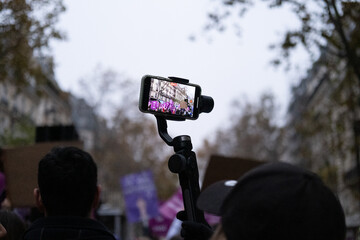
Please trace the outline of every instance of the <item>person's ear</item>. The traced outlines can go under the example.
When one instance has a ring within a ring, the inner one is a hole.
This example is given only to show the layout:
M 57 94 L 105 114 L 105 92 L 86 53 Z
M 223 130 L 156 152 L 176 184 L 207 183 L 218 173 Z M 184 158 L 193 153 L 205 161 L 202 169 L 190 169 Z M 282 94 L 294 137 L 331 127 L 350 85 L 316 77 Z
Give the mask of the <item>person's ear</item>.
M 42 201 L 41 194 L 39 188 L 35 188 L 34 191 L 35 202 L 37 207 L 40 211 L 40 212 L 44 213 L 45 212 L 45 208 Z
M 98 185 L 97 186 L 93 202 L 92 204 L 92 208 L 90 213 L 90 217 L 94 218 L 94 216 L 95 210 L 99 207 L 100 201 L 101 187 L 102 186 Z
M 100 203 L 100 202 L 101 186 L 99 185 L 97 185 L 97 189 L 96 190 L 94 199 L 92 207 L 94 209 L 98 208 Z

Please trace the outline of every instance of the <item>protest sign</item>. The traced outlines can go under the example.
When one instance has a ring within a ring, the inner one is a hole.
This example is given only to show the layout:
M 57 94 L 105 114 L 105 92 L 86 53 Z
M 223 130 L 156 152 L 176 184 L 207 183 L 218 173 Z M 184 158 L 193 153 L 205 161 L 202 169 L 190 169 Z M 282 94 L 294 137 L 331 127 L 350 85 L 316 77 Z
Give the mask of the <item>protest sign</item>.
M 126 212 L 128 221 L 133 223 L 135 222 L 146 221 L 159 215 L 158 208 L 158 203 L 156 187 L 154 183 L 152 171 L 144 171 L 138 173 L 130 174 L 125 176 L 120 179 L 120 184 L 121 184 L 126 206 Z

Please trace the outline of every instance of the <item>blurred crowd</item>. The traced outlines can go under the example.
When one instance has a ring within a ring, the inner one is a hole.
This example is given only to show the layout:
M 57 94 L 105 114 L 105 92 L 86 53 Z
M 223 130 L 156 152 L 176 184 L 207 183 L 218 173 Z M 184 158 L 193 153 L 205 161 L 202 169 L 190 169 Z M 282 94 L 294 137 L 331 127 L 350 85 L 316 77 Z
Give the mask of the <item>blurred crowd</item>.
M 199 222 L 190 221 L 187 217 L 188 211 L 178 211 L 177 220 L 170 230 L 175 232 L 167 239 L 205 240 L 234 239 L 251 240 L 344 240 L 346 232 L 345 217 L 341 204 L 335 195 L 322 181 L 316 174 L 302 168 L 285 163 L 276 162 L 263 164 L 252 169 L 235 180 L 224 180 L 216 182 L 204 189 L 197 200 L 197 207 L 203 211 L 221 217 L 214 225 L 204 220 Z M 1 207 L 0 214 L 0 239 L 24 240 L 41 240 L 90 239 L 115 240 L 116 238 L 103 223 L 97 220 L 96 211 L 99 205 L 101 188 L 97 181 L 97 167 L 91 155 L 77 147 L 55 147 L 41 159 L 38 165 L 37 181 L 38 185 L 33 192 L 36 205 L 36 210 L 12 208 L 11 203 L 6 196 L 6 186 L 4 174 L 0 174 Z M 149 231 L 148 221 L 144 221 L 136 226 L 134 239 L 156 239 Z M 148 220 L 146 202 L 137 199 L 136 204 L 144 220 Z

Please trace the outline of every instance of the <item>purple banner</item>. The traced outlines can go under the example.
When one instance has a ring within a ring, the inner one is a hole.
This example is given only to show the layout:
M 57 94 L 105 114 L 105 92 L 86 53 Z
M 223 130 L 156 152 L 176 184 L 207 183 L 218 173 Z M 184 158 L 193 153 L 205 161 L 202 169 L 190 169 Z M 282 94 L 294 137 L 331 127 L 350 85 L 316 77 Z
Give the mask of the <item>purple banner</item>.
M 172 220 L 165 218 L 161 216 L 157 216 L 159 217 L 154 218 L 149 221 L 149 227 L 151 231 L 151 235 L 153 236 L 160 237 L 164 237 L 166 236 L 170 226 L 172 222 Z
M 146 221 L 159 215 L 158 208 L 158 204 L 157 193 L 153 178 L 153 175 L 151 171 L 143 171 L 143 172 L 132 174 L 127 175 L 121 178 L 120 181 L 122 187 L 122 191 L 125 199 L 127 217 L 129 222 L 133 222 Z

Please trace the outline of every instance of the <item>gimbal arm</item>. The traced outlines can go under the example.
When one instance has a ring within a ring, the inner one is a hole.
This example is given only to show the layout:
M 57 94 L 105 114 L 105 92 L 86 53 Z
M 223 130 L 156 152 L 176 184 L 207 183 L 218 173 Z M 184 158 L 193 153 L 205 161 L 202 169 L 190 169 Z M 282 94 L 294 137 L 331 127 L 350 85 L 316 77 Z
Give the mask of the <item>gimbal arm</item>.
M 157 122 L 158 132 L 160 136 L 164 141 L 167 145 L 172 146 L 173 146 L 173 140 L 169 134 L 168 135 L 167 128 L 167 123 L 165 118 L 160 116 L 155 115 Z

